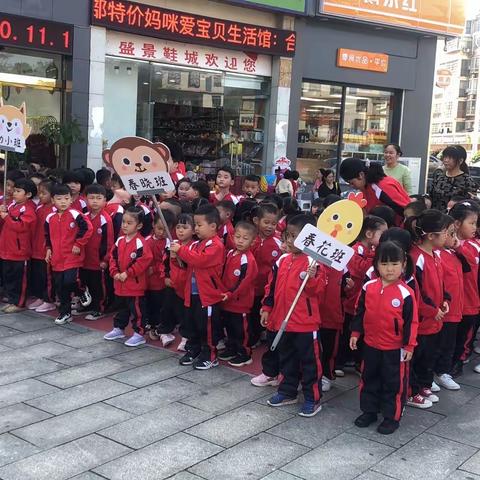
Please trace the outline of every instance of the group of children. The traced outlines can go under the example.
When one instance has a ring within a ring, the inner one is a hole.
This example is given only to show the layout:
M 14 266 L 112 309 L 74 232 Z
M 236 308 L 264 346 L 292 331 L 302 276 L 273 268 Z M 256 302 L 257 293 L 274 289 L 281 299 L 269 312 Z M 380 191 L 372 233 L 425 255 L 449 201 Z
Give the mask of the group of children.
M 84 315 L 87 320 L 97 320 L 109 310 L 115 311 L 112 330 L 104 336 L 105 340 L 124 339 L 130 322 L 134 334 L 124 342 L 129 346 L 144 345 L 146 335 L 168 347 L 180 333 L 181 364 L 203 371 L 215 367 L 220 359 L 238 368 L 252 363 L 252 350 L 263 341 L 270 347 L 304 280 L 309 277 L 276 350 L 267 349 L 262 357 L 262 373 L 251 380 L 254 386 L 278 386 L 278 392 L 267 401 L 273 407 L 296 403 L 300 383 L 305 400 L 298 414 L 309 417 L 321 411 L 320 397 L 349 366 L 361 373 L 360 406 L 363 414 L 354 421 L 358 427 L 367 427 L 383 415 L 378 431 L 387 435 L 397 429 L 405 405 L 426 409 L 439 400 L 439 388 L 461 389 L 454 378 L 462 373 L 463 364 L 469 361 L 479 323 L 479 270 L 480 244 L 477 239 L 477 224 L 480 207 L 474 200 L 454 199 L 447 214 L 428 208 L 424 199 L 416 199 L 406 208 L 403 228 L 393 226 L 394 213 L 384 206 L 365 216 L 361 232 L 353 248 L 355 252 L 344 273 L 313 262 L 293 244 L 306 224 L 315 225 L 320 211 L 341 198 L 332 194 L 314 205 L 309 213 L 301 212 L 295 199 L 260 193 L 260 177 L 246 176 L 241 197 L 231 194 L 235 173 L 227 166 L 218 170 L 216 190 L 210 192 L 207 183 L 178 180 L 176 198 L 159 198 L 162 216 L 155 212 L 148 198 L 131 198 L 122 187 L 121 181 L 106 170 L 97 171 L 97 183 L 86 181 L 82 171 L 67 172 L 60 178 L 25 177 L 20 171 L 8 171 L 6 197 L 0 209 L 0 246 L 5 312 L 14 313 L 25 307 L 42 313 L 58 308 L 57 325 L 69 323 L 74 315 Z

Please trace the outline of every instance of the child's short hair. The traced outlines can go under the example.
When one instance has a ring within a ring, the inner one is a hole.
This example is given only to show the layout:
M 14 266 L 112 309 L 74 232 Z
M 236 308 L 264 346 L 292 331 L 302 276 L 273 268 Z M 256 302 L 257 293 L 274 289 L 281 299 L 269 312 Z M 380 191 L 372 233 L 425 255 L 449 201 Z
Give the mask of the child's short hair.
M 32 180 L 24 178 L 20 178 L 16 180 L 14 184 L 14 188 L 21 189 L 23 189 L 26 193 L 30 193 L 32 198 L 36 196 L 37 194 L 37 188 L 35 184 Z
M 112 182 L 118 183 L 119 184 L 121 188 L 125 188 L 123 182 L 121 178 L 117 173 L 113 173 L 111 178 Z
M 142 224 L 144 223 L 145 215 L 143 208 L 138 206 L 130 206 L 125 210 L 124 215 L 129 215 L 136 219 L 137 223 L 138 224 Z
M 94 171 L 91 168 L 87 167 L 81 167 L 74 170 L 74 171 L 79 174 L 82 179 L 82 185 L 85 186 L 93 184 L 96 176 Z
M 84 191 L 84 195 L 88 197 L 89 194 L 100 195 L 104 196 L 106 199 L 107 193 L 107 192 L 104 186 L 100 184 L 91 184 L 86 187 Z
M 69 186 L 65 184 L 55 183 L 57 184 L 53 185 L 51 193 L 52 197 L 64 195 L 72 195 L 72 192 Z
M 95 173 L 96 182 L 101 185 L 104 185 L 106 181 L 110 180 L 112 177 L 112 172 L 106 168 L 101 168 Z
M 40 182 L 38 188 L 42 187 L 43 188 L 51 194 L 52 194 L 52 190 L 55 183 L 52 179 L 48 178 L 46 178 Z
M 235 178 L 235 174 L 233 169 L 227 165 L 224 165 L 218 169 L 217 172 L 217 176 L 219 172 L 225 172 L 229 174 L 230 174 L 232 180 L 236 179 Z
M 43 173 L 37 172 L 31 174 L 27 177 L 30 179 L 34 179 L 35 178 L 40 180 L 41 181 L 45 179 L 46 177 Z
M 191 188 L 196 191 L 197 191 L 200 197 L 208 200 L 210 196 L 210 190 L 207 183 L 204 181 L 201 180 L 194 182 L 191 184 Z
M 326 208 L 331 205 L 337 202 L 342 200 L 342 197 L 338 195 L 334 194 L 329 194 L 324 198 L 323 203 L 324 208 Z
M 204 216 L 208 224 L 216 224 L 217 228 L 221 225 L 220 216 L 218 211 L 213 205 L 209 204 L 205 204 L 198 207 L 193 215 L 198 216 Z
M 257 235 L 257 231 L 256 227 L 252 223 L 245 221 L 241 221 L 237 223 L 235 227 L 235 231 L 239 229 L 242 229 L 247 231 L 253 235 L 254 237 Z
M 299 214 L 293 216 L 287 220 L 287 227 L 289 226 L 293 226 L 301 230 L 308 224 L 315 226 L 316 226 L 316 217 L 311 214 Z
M 436 209 L 430 209 L 423 212 L 418 216 L 414 216 L 407 219 L 405 223 L 405 227 L 410 233 L 414 241 L 419 241 L 429 233 L 436 233 L 445 229 L 447 215 Z M 478 213 L 478 209 L 474 210 Z
M 389 228 L 394 226 L 395 224 L 395 214 L 394 210 L 390 207 L 386 205 L 379 205 L 375 207 L 369 212 L 370 214 L 383 219 L 386 223 L 388 227 Z
M 174 228 L 176 224 L 177 218 L 175 214 L 172 211 L 168 210 L 162 210 L 162 213 L 167 226 L 170 230 Z M 156 213 L 155 212 L 154 219 L 154 225 L 161 221 L 161 220 L 160 216 Z
M 205 176 L 205 180 L 206 182 L 211 181 L 216 181 L 216 175 L 214 174 L 208 174 Z
M 74 183 L 80 183 L 82 190 L 84 186 L 84 179 L 82 175 L 77 171 L 68 171 L 63 175 L 62 182 L 63 184 Z
M 228 200 L 223 200 L 219 202 L 218 202 L 216 206 L 217 208 L 219 207 L 224 209 L 230 212 L 232 219 L 234 215 L 236 208 L 235 204 L 232 201 Z
M 473 202 L 469 201 L 463 201 L 463 202 L 455 204 L 449 212 L 449 216 L 451 216 L 455 221 L 459 221 L 461 222 L 465 221 L 468 216 L 473 215 L 479 215 L 479 209 L 477 205 Z
M 296 214 L 301 212 L 298 202 L 295 198 L 291 197 L 285 197 L 283 201 L 283 211 L 284 215 L 289 215 Z
M 271 214 L 274 215 L 278 217 L 279 215 L 279 210 L 275 204 L 266 202 L 264 203 L 262 202 L 252 213 L 253 217 L 260 219 L 264 218 L 267 214 Z
M 25 174 L 21 171 L 17 169 L 7 170 L 6 176 L 7 180 L 14 182 L 19 179 L 24 178 L 25 178 Z
M 252 174 L 250 174 L 245 177 L 243 181 L 245 182 L 246 181 L 256 182 L 256 183 L 260 184 L 261 180 L 259 176 Z
M 382 218 L 377 216 L 371 215 L 367 215 L 363 221 L 362 228 L 358 237 L 359 240 L 365 239 L 367 231 L 374 231 L 379 230 L 381 226 L 387 226 L 387 222 Z
M 193 215 L 188 213 L 183 213 L 181 214 L 180 214 L 177 220 L 177 225 L 190 225 L 194 230 L 194 222 Z
M 281 210 L 283 206 L 283 202 L 284 198 L 279 195 L 275 194 L 272 194 L 268 196 L 260 203 L 262 204 L 267 202 L 272 204 L 272 203 L 277 206 L 278 210 Z
M 421 200 L 417 200 L 408 204 L 404 209 L 404 211 L 408 209 L 411 210 L 414 216 L 419 216 L 423 211 L 427 210 L 427 208 L 425 202 Z
M 387 241 L 380 243 L 376 250 L 375 254 L 374 263 L 373 262 L 375 273 L 379 276 L 378 263 L 395 262 L 399 262 L 403 263 L 407 262 L 407 254 L 400 244 L 396 242 L 392 241 Z
M 414 274 L 414 269 L 413 262 L 409 254 L 413 244 L 411 234 L 407 230 L 397 227 L 393 227 L 382 233 L 379 243 L 381 244 L 388 241 L 393 242 L 399 245 L 406 253 L 406 263 L 407 261 L 404 277 L 408 280 Z

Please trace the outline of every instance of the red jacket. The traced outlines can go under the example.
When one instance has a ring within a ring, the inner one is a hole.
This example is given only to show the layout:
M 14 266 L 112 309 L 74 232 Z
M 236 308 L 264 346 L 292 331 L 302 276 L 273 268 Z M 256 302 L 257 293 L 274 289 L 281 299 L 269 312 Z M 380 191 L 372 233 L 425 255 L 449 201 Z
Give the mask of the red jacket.
M 169 240 L 162 238 L 157 238 L 153 235 L 151 235 L 145 239 L 145 241 L 152 253 L 152 261 L 147 272 L 147 290 L 154 291 L 160 291 L 165 288 L 166 268 L 166 262 L 168 261 L 167 248 L 169 245 Z
M 397 180 L 392 177 L 386 176 L 379 181 L 378 183 L 368 184 L 364 192 L 364 197 L 367 202 L 366 209 L 368 213 L 375 207 L 379 205 L 386 205 L 392 208 L 396 214 L 395 224 L 399 226 L 401 225 L 404 217 L 404 209 L 411 201 L 410 197 L 401 184 Z
M 177 296 L 184 299 L 187 279 L 187 267 L 184 261 L 181 266 L 179 265 L 177 259 L 170 257 L 169 259 L 170 273 L 169 271 L 170 279 L 172 284 L 172 288 L 174 289 Z M 189 248 L 193 241 L 191 241 L 184 245 Z
M 369 250 L 360 242 L 358 242 L 352 247 L 355 252 L 347 265 L 347 269 L 354 284 L 353 287 L 345 292 L 344 308 L 346 314 L 355 315 L 356 305 L 362 289 L 367 272 L 372 265 L 375 254 L 373 249 Z
M 255 281 L 255 297 L 263 297 L 265 293 L 265 289 L 273 266 L 282 254 L 280 247 L 281 247 L 281 241 L 274 236 L 264 239 L 262 239 L 259 235 L 252 246 L 251 250 L 255 258 L 258 269 L 258 274 Z
M 147 285 L 147 270 L 152 260 L 152 254 L 150 249 L 141 235 L 137 234 L 128 243 L 125 236 L 119 237 L 112 248 L 110 260 L 110 274 L 112 278 L 118 273 L 122 273 L 126 272 L 128 276 L 124 283 L 114 279 L 114 288 L 116 296 L 133 297 L 139 297 L 144 295 Z
M 464 283 L 463 279 L 464 273 L 464 268 L 469 268 L 468 264 L 464 266 L 461 259 L 455 251 L 450 249 L 443 249 L 443 250 L 435 252 L 440 259 L 442 265 L 444 277 L 444 285 L 448 285 L 448 292 L 451 298 L 451 301 L 449 305 L 449 311 L 444 317 L 443 322 L 453 323 L 457 323 L 461 322 L 464 305 Z M 466 263 L 464 258 L 463 262 Z
M 45 224 L 46 246 L 52 250 L 51 265 L 53 271 L 64 271 L 69 269 L 82 267 L 85 259 L 85 247 L 91 236 L 93 228 L 88 218 L 76 210 L 68 209 L 62 213 L 54 212 L 47 216 Z M 74 246 L 80 248 L 80 254 L 75 256 L 72 252 Z
M 107 204 L 104 209 L 107 214 L 111 217 L 113 226 L 114 239 L 116 240 L 120 234 L 122 222 L 124 211 L 124 209 L 122 205 L 118 203 L 111 204 Z
M 82 213 L 87 213 L 88 211 L 88 205 L 85 198 L 81 195 L 80 195 L 71 203 L 73 204 L 69 207 Z
M 36 220 L 35 205 L 32 201 L 28 201 L 22 204 L 17 204 L 13 201 L 8 207 L 8 216 L 5 217 L 3 229 L 0 234 L 0 255 L 3 260 L 22 261 L 31 259 L 33 233 L 35 229 Z
M 236 205 L 239 203 L 240 199 L 239 197 L 229 192 L 222 200 L 226 200 L 231 201 Z M 215 192 L 211 192 L 209 200 L 209 202 L 215 205 L 221 201 L 217 198 L 217 197 Z
M 84 269 L 100 271 L 100 262 L 109 263 L 109 256 L 114 242 L 112 221 L 109 215 L 103 211 L 92 218 L 91 211 L 86 215 L 92 225 L 92 234 L 85 248 L 85 260 L 83 266 Z
M 400 280 L 388 286 L 384 287 L 381 279 L 376 279 L 366 283 L 363 287 L 359 300 L 356 314 L 352 323 L 352 336 L 357 338 L 363 334 L 365 343 L 371 347 L 381 350 L 394 350 L 402 348 L 412 353 L 417 343 L 416 341 L 418 324 L 417 306 L 414 293 L 404 282 Z
M 284 254 L 274 265 L 262 304 L 262 311 L 270 312 L 267 327 L 269 331 L 278 331 L 293 302 L 306 275 L 310 257 L 304 254 Z M 316 276 L 308 281 L 291 316 L 286 329 L 287 332 L 311 332 L 318 331 L 321 325 L 320 309 L 318 300 L 326 287 L 326 274 L 323 266 L 318 266 Z
M 320 295 L 319 301 L 322 323 L 322 328 L 337 330 L 342 330 L 344 321 L 344 310 L 343 306 L 344 286 L 344 282 L 345 272 L 341 272 L 336 270 L 331 267 L 325 267 L 327 282 L 326 288 L 321 296 Z
M 258 270 L 254 256 L 250 251 L 243 253 L 239 253 L 234 250 L 230 250 L 227 255 L 222 277 L 222 282 L 225 288 L 224 293 L 228 294 L 228 299 L 222 305 L 222 309 L 226 311 L 237 313 L 249 313 L 254 303 L 254 283 Z
M 56 210 L 53 204 L 39 204 L 36 209 L 36 213 L 37 219 L 34 230 L 32 238 L 32 251 L 31 258 L 38 260 L 45 260 L 46 256 L 45 226 L 45 222 L 48 215 Z
M 441 329 L 443 322 L 434 319 L 447 296 L 444 291 L 443 274 L 443 269 L 440 261 L 436 255 L 430 255 L 425 252 L 415 245 L 411 250 L 411 254 L 412 260 L 415 266 L 415 276 L 418 287 L 418 304 L 419 322 L 418 334 L 425 335 L 437 334 Z
M 185 302 L 185 306 L 190 306 L 191 298 L 191 294 L 192 276 L 195 275 L 197 285 L 201 301 L 203 307 L 211 306 L 222 301 L 223 296 L 222 294 L 225 290 L 221 283 L 221 276 L 225 256 L 224 247 L 220 239 L 216 236 L 209 239 L 194 242 L 189 246 L 183 245 L 178 252 L 177 255 L 181 260 L 187 262 L 187 272 L 184 295 Z
M 473 240 L 469 240 L 465 241 L 462 241 L 457 251 L 460 254 L 465 258 L 469 266 L 469 271 L 464 271 L 463 275 L 464 289 L 464 296 L 463 315 L 477 315 L 480 309 L 479 288 L 478 278 L 479 270 L 479 264 L 480 246 Z
M 235 249 L 234 238 L 235 230 L 231 221 L 227 221 L 227 223 L 221 226 L 218 230 L 217 235 L 222 241 L 225 247 L 226 251 L 233 249 Z

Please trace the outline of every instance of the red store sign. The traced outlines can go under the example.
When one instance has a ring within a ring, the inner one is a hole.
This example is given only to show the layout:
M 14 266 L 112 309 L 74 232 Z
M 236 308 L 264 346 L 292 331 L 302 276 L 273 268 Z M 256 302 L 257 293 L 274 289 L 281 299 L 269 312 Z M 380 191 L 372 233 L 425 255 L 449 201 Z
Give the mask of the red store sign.
M 296 32 L 287 30 L 283 30 L 262 26 L 246 24 L 232 21 L 201 16 L 137 3 L 126 0 L 92 0 L 91 24 L 114 30 L 146 36 L 173 40 L 185 43 L 197 43 L 224 48 L 275 55 L 290 56 L 295 55 L 296 39 Z

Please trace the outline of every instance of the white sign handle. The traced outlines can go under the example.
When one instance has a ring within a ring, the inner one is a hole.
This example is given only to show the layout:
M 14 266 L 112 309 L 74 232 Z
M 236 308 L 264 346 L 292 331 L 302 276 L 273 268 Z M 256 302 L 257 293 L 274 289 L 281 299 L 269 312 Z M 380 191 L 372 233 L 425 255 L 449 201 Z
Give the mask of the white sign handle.
M 4 154 L 4 172 L 3 191 L 3 204 L 6 205 L 7 201 L 7 197 L 6 193 L 7 187 L 7 167 L 8 157 L 8 153 L 5 149 Z

